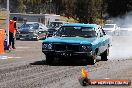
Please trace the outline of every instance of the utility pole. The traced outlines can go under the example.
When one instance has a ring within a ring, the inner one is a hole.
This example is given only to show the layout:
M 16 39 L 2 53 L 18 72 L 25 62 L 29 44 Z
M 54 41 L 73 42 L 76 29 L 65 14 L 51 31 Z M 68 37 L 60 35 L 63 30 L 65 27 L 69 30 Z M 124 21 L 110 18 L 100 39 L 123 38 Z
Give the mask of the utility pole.
M 10 14 L 9 5 L 9 0 L 7 0 L 7 15 L 6 24 L 6 28 L 7 38 L 6 36 L 7 41 L 7 45 L 9 45 L 9 18 Z

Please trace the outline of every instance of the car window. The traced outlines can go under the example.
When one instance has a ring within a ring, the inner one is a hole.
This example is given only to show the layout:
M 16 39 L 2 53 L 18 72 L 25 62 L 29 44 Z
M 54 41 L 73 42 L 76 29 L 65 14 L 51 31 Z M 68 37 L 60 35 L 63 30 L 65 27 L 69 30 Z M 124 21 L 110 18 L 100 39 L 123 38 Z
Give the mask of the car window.
M 64 24 L 61 22 L 51 22 L 50 25 L 51 28 L 56 28 L 62 26 Z
M 63 27 L 65 26 L 61 27 L 56 33 L 56 36 L 60 36 L 69 37 L 77 37 L 75 36 L 84 37 L 96 37 L 96 30 L 95 32 L 94 28 L 90 27 Z
M 32 27 L 32 29 L 38 29 L 39 28 L 39 24 L 38 23 L 34 23 Z
M 28 24 L 24 23 L 20 28 L 28 28 L 32 26 L 34 24 Z

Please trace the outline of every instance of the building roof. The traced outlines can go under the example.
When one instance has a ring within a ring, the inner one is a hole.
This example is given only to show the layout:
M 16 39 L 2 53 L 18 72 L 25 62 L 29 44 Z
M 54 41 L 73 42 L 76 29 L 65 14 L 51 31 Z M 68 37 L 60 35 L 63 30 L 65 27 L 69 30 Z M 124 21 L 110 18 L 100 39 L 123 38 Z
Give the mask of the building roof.
M 34 14 L 22 13 L 10 13 L 10 15 L 18 15 L 31 16 L 59 16 L 61 15 L 51 14 Z

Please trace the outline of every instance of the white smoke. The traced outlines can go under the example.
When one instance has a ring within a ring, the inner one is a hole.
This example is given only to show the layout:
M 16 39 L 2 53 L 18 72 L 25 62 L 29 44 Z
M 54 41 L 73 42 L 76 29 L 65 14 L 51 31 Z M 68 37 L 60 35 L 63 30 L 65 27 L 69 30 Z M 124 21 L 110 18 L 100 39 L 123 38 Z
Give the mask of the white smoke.
M 113 18 L 111 18 L 112 22 L 120 26 L 123 25 L 132 25 L 132 12 L 129 12 L 125 14 L 125 15 Z
M 128 59 L 132 58 L 132 31 L 128 31 L 129 34 L 126 34 L 124 31 L 125 37 L 124 35 L 114 36 L 113 38 L 112 45 L 110 49 L 110 54 L 109 59 Z M 128 25 L 128 26 L 132 25 L 132 12 L 128 12 L 130 13 L 127 13 L 123 16 L 122 17 L 120 16 L 121 17 L 111 18 L 112 22 L 118 25 L 119 25 L 119 27 L 123 26 L 124 25 Z M 127 27 L 129 28 L 128 29 L 132 30 L 132 28 Z M 122 28 L 119 29 L 122 30 Z

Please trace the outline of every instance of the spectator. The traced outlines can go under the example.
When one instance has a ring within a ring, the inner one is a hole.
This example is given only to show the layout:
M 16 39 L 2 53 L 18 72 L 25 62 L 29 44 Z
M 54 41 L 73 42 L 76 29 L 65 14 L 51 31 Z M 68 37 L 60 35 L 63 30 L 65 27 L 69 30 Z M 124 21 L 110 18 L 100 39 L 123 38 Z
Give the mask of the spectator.
M 9 27 L 9 49 L 11 49 L 11 45 L 13 49 L 16 49 L 15 44 L 16 31 L 17 31 L 16 27 L 16 23 L 17 19 L 15 16 L 13 19 L 14 20 L 10 20 Z

